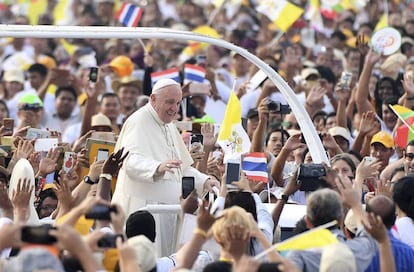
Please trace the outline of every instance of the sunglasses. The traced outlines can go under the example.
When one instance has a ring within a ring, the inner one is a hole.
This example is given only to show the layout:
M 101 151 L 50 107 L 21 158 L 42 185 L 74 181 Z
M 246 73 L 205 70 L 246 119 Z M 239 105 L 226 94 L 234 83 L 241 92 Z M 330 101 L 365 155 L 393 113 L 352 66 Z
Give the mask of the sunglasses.
M 38 112 L 41 111 L 43 107 L 38 103 L 33 103 L 35 104 L 23 104 L 20 108 L 19 110 L 28 111 Z

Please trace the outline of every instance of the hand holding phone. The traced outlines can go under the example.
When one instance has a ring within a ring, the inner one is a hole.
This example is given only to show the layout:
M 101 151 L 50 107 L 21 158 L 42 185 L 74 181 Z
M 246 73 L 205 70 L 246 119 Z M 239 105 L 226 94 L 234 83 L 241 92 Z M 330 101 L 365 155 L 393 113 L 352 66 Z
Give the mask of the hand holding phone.
M 117 213 L 117 210 L 115 206 L 109 206 L 101 204 L 96 204 L 96 205 L 92 207 L 92 209 L 85 214 L 85 218 L 87 219 L 104 220 L 110 220 L 110 213 L 113 212 Z
M 190 149 L 191 151 L 194 147 L 195 148 L 195 152 L 202 153 L 203 151 L 203 135 L 199 134 L 195 134 L 191 136 L 190 143 Z
M 122 241 L 124 241 L 124 239 L 123 235 L 119 234 L 112 234 L 108 233 L 100 239 L 98 240 L 97 245 L 98 247 L 103 248 L 116 248 L 116 241 L 118 237 L 122 237 Z
M 50 230 L 55 229 L 57 229 L 56 228 L 49 224 L 43 224 L 45 225 L 33 226 L 26 226 L 22 227 L 21 236 L 22 241 L 28 243 L 33 244 L 37 244 L 48 245 L 56 243 L 57 241 L 56 237 L 55 237 L 49 234 Z
M 89 76 L 89 80 L 94 83 L 96 83 L 98 80 L 98 74 L 99 68 L 97 67 L 91 67 L 90 69 Z
M 195 186 L 195 181 L 194 177 L 182 177 L 182 195 L 183 199 L 186 199 L 191 193 L 194 190 Z
M 232 182 L 241 180 L 240 179 L 240 160 L 231 160 L 229 159 L 226 164 L 225 170 L 226 178 L 226 183 L 228 187 L 233 187 Z
M 13 135 L 14 123 L 14 119 L 12 118 L 3 118 L 4 134 L 4 136 L 11 136 Z
M 98 151 L 97 155 L 97 159 L 95 160 L 100 161 L 104 161 L 108 158 L 109 154 L 109 150 L 107 149 L 99 148 Z

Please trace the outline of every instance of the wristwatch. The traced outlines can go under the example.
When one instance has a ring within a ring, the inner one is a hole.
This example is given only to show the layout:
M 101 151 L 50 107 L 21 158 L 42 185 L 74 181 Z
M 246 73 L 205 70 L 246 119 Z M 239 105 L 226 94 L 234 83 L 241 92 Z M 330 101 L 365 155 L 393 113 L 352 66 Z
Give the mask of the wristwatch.
M 281 198 L 286 204 L 288 202 L 289 196 L 288 196 L 284 194 L 283 195 L 282 193 Z
M 101 174 L 100 174 L 99 178 L 103 178 L 110 181 L 111 179 L 112 181 L 112 175 L 111 174 L 103 173 Z
M 94 185 L 96 182 L 92 180 L 89 176 L 85 176 L 83 180 L 84 180 L 85 183 L 92 185 Z

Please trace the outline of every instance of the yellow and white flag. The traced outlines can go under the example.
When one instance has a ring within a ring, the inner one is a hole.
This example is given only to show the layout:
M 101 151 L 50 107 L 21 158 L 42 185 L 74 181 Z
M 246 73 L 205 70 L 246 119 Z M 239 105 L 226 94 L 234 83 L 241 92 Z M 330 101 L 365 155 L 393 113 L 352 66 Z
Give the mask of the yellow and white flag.
M 260 0 L 256 10 L 261 13 L 267 16 L 278 28 L 284 32 L 286 32 L 293 23 L 301 16 L 304 11 L 302 8 L 295 5 L 291 3 L 286 0 Z
M 229 98 L 223 122 L 219 132 L 218 141 L 224 152 L 224 163 L 227 159 L 238 158 L 242 155 L 241 154 L 249 152 L 251 144 L 248 136 L 242 125 L 241 120 L 241 105 L 239 100 L 234 91 L 232 91 Z

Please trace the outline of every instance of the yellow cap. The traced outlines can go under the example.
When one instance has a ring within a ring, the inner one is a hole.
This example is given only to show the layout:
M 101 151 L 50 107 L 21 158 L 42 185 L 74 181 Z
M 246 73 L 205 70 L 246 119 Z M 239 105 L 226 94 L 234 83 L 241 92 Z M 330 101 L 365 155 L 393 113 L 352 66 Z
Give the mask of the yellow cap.
M 371 142 L 370 141 L 371 146 L 373 143 L 379 143 L 383 144 L 386 148 L 393 148 L 394 146 L 394 142 L 393 137 L 389 134 L 383 131 L 380 131 L 373 136 Z

